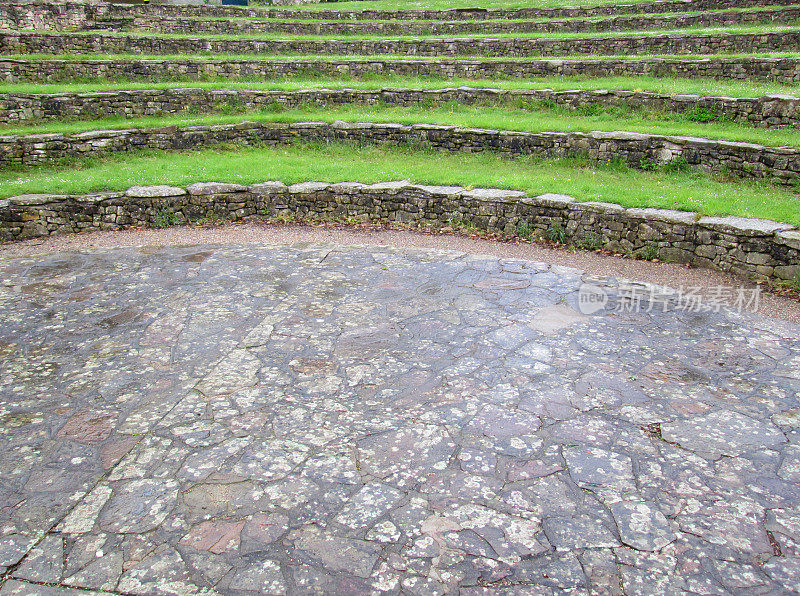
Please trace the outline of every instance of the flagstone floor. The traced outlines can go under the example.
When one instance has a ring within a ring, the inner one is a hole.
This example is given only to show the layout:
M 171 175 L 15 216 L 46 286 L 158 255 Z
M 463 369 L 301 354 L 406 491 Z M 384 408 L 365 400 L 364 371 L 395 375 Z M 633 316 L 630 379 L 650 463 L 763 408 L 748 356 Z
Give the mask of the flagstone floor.
M 590 280 L 576 270 L 529 262 L 442 252 L 314 245 L 119 249 L 0 259 L 0 564 L 5 575 L 0 594 L 279 594 L 458 593 L 543 594 L 786 593 L 800 586 L 800 340 L 796 327 L 748 314 L 654 308 L 578 313 L 578 287 L 590 281 L 617 303 L 621 290 L 614 280 Z

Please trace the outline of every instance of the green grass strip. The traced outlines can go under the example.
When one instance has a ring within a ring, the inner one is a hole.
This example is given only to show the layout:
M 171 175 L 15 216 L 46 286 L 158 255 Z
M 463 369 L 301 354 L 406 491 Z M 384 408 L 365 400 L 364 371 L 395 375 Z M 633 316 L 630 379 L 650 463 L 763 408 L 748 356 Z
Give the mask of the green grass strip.
M 312 54 L 241 54 L 215 53 L 206 51 L 196 54 L 143 54 L 125 53 L 113 54 L 103 53 L 81 54 L 49 54 L 41 53 L 0 55 L 0 60 L 34 61 L 51 60 L 73 61 L 106 60 L 131 60 L 135 61 L 152 60 L 192 60 L 197 62 L 234 60 L 249 61 L 259 60 L 296 62 L 301 61 L 341 62 L 350 61 L 356 62 L 390 60 L 400 60 L 424 62 L 456 62 L 465 60 L 479 62 L 532 62 L 557 58 L 585 62 L 603 62 L 609 60 L 639 61 L 655 59 L 678 60 L 683 62 L 746 58 L 751 59 L 765 59 L 800 58 L 799 52 L 760 52 L 756 54 L 740 53 L 695 55 L 689 54 L 654 54 L 645 56 L 620 54 L 594 55 L 566 54 L 562 55 L 534 56 L 523 58 L 512 58 L 485 56 L 421 56 L 390 54 L 341 55 L 333 54 L 316 55 Z
M 179 33 L 171 34 L 146 31 L 104 31 L 94 34 L 105 37 L 122 37 L 133 36 L 163 39 L 189 39 L 273 41 L 278 40 L 323 41 L 343 40 L 360 41 L 393 40 L 445 40 L 461 38 L 478 39 L 604 39 L 639 37 L 643 38 L 672 35 L 710 34 L 708 35 L 794 32 L 798 31 L 797 25 L 743 25 L 741 26 L 715 27 L 698 26 L 694 27 L 648 31 L 635 30 L 631 31 L 583 32 L 553 32 L 487 33 L 427 34 L 401 35 L 389 33 L 372 34 L 344 33 L 328 35 L 294 35 L 276 32 L 229 34 L 195 33 Z M 93 34 L 82 31 L 75 32 L 59 32 L 60 36 L 84 36 Z M 51 31 L 30 31 L 30 33 L 54 33 Z
M 0 82 L 0 93 L 83 93 L 122 90 L 171 89 L 191 87 L 209 90 L 290 90 L 327 88 L 332 89 L 354 88 L 359 89 L 375 89 L 383 87 L 430 89 L 464 86 L 479 88 L 517 89 L 594 90 L 604 89 L 676 94 L 694 94 L 708 96 L 751 97 L 778 94 L 791 94 L 800 92 L 800 86 L 796 85 L 708 79 L 695 79 L 660 77 L 552 77 L 529 79 L 479 80 L 429 77 L 413 77 L 370 75 L 359 79 L 348 76 L 325 78 L 294 77 L 279 81 L 247 80 L 234 81 L 222 79 L 209 81 L 127 82 L 113 83 L 103 80 L 75 83 L 41 84 Z
M 763 218 L 800 225 L 800 201 L 790 191 L 755 182 L 724 183 L 697 172 L 639 172 L 616 163 L 596 168 L 581 159 L 542 160 L 531 157 L 508 159 L 490 152 L 475 154 L 452 154 L 401 147 L 303 144 L 269 149 L 256 148 L 216 149 L 185 153 L 153 154 L 119 154 L 103 159 L 87 160 L 73 167 L 46 167 L 24 172 L 0 172 L 0 197 L 32 193 L 78 194 L 109 190 L 123 190 L 138 184 L 187 184 L 203 181 L 222 181 L 248 184 L 268 180 L 280 180 L 287 183 L 315 180 L 327 182 L 358 181 L 367 183 L 408 178 L 414 183 L 508 188 L 522 190 L 533 196 L 548 192 L 569 194 L 582 201 L 592 200 L 619 203 L 629 207 L 655 207 L 696 211 L 706 215 L 732 215 Z
M 460 104 L 456 102 L 448 102 L 438 106 L 425 104 L 410 106 L 384 105 L 366 106 L 350 104 L 327 108 L 312 105 L 286 109 L 276 105 L 262 111 L 233 114 L 195 116 L 191 115 L 126 119 L 118 117 L 76 122 L 51 122 L 34 126 L 12 126 L 0 128 L 1 134 L 16 135 L 47 133 L 75 133 L 94 130 L 223 124 L 249 120 L 263 122 L 294 122 L 309 121 L 332 122 L 336 120 L 363 122 L 395 122 L 403 124 L 431 123 L 454 126 L 534 132 L 553 131 L 564 132 L 613 131 L 622 130 L 651 134 L 694 136 L 720 140 L 741 141 L 773 146 L 789 145 L 800 148 L 800 129 L 760 129 L 726 121 L 696 122 L 691 120 L 692 114 L 652 112 L 622 108 L 592 106 L 573 112 L 541 102 L 505 107 Z

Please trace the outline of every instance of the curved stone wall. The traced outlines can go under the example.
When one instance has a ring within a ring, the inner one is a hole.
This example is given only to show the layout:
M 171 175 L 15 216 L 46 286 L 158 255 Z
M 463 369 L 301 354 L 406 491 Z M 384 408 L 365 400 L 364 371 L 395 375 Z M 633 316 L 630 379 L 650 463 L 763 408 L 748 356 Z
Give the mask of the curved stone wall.
M 328 106 L 346 104 L 378 104 L 412 105 L 455 101 L 462 104 L 518 105 L 522 103 L 546 102 L 572 109 L 588 106 L 615 106 L 639 108 L 673 113 L 689 111 L 746 123 L 763 129 L 800 125 L 800 97 L 790 96 L 742 97 L 712 97 L 693 95 L 673 95 L 633 91 L 595 91 L 535 89 L 500 90 L 461 87 L 427 90 L 390 88 L 371 90 L 354 89 L 281 91 L 259 90 L 210 90 L 195 88 L 108 91 L 85 93 L 21 94 L 0 94 L 0 119 L 7 122 L 67 118 L 90 118 L 108 116 L 134 117 L 175 113 L 187 110 L 206 112 L 225 110 L 253 111 L 277 105 L 288 107 L 311 103 Z
M 192 80 L 224 78 L 237 79 L 256 79 L 315 75 L 360 77 L 374 75 L 427 76 L 474 79 L 502 77 L 527 78 L 558 76 L 575 77 L 644 76 L 669 76 L 693 78 L 710 78 L 789 83 L 800 82 L 800 58 L 766 58 L 756 57 L 689 59 L 636 58 L 632 59 L 449 60 L 373 59 L 309 60 L 253 59 L 126 59 L 51 59 L 21 60 L 0 58 L 0 79 L 11 82 L 70 82 L 76 79 L 97 79 L 130 81 L 159 79 Z
M 102 2 L 83 1 L 45 2 L 38 0 L 11 0 L 0 4 L 0 29 L 68 30 L 84 27 L 87 22 L 136 14 L 161 17 L 215 17 L 220 18 L 243 17 L 259 18 L 320 19 L 320 13 L 255 7 L 156 5 L 113 5 Z M 667 0 L 629 4 L 608 4 L 600 6 L 578 6 L 555 8 L 413 10 L 388 11 L 384 10 L 340 11 L 325 11 L 323 19 L 348 21 L 359 20 L 465 20 L 486 19 L 587 18 L 618 15 L 700 11 L 768 6 L 787 6 L 795 4 L 797 0 Z
M 215 19 L 181 18 L 143 16 L 125 16 L 86 23 L 91 30 L 124 31 L 136 30 L 165 34 L 224 34 L 233 35 L 267 33 L 278 33 L 290 35 L 346 35 L 350 34 L 373 35 L 385 34 L 396 35 L 448 35 L 470 33 L 483 33 L 570 32 L 579 33 L 634 30 L 675 29 L 694 27 L 719 27 L 757 23 L 794 24 L 800 17 L 800 7 L 793 6 L 748 12 L 739 10 L 653 16 L 647 15 L 622 16 L 600 19 L 528 20 L 412 21 L 395 20 L 366 22 L 359 21 L 257 20 L 237 18 Z
M 556 38 L 430 38 L 353 40 L 349 39 L 315 40 L 302 39 L 194 38 L 176 38 L 129 34 L 0 32 L 0 54 L 93 54 L 97 53 L 154 55 L 257 54 L 337 55 L 341 56 L 360 55 L 526 57 L 537 56 L 677 54 L 728 54 L 785 51 L 800 49 L 800 29 L 774 32 L 752 33 L 687 33 Z
M 61 133 L 0 137 L 0 166 L 34 165 L 67 157 L 82 157 L 110 152 L 150 149 L 163 150 L 183 150 L 211 146 L 221 143 L 237 143 L 273 145 L 290 143 L 294 141 L 380 143 L 420 145 L 440 150 L 473 152 L 489 150 L 511 155 L 531 154 L 546 157 L 580 156 L 603 162 L 620 158 L 633 168 L 649 168 L 679 160 L 708 171 L 721 171 L 744 178 L 768 178 L 775 184 L 795 185 L 800 174 L 800 150 L 789 147 L 770 147 L 748 143 L 625 132 L 544 132 L 534 133 L 500 130 L 474 129 L 429 124 L 405 125 L 389 124 L 338 122 L 265 123 L 245 122 L 225 125 L 94 131 L 67 135 Z
M 473 223 L 480 229 L 512 236 L 522 223 L 537 236 L 544 236 L 553 228 L 563 229 L 569 241 L 590 241 L 616 252 L 655 251 L 661 259 L 717 269 L 756 279 L 791 279 L 800 272 L 800 231 L 791 225 L 762 220 L 727 217 L 701 217 L 695 213 L 650 209 L 626 209 L 616 204 L 589 202 L 579 203 L 569 196 L 548 194 L 530 198 L 517 191 L 412 185 L 404 181 L 366 185 L 355 183 L 309 183 L 287 186 L 277 181 L 247 186 L 214 183 L 194 184 L 186 188 L 158 186 L 132 188 L 127 191 L 80 196 L 26 195 L 0 201 L 0 241 L 8 241 L 94 229 L 116 229 L 128 226 L 149 226 L 163 221 L 166 213 L 172 221 L 196 221 L 211 217 L 233 220 L 276 217 L 303 218 L 351 218 L 362 221 L 396 221 L 423 224 L 446 224 L 454 217 Z
M 794 4 L 797 0 L 666 0 L 660 1 L 621 4 L 609 3 L 597 6 L 579 5 L 548 8 L 459 8 L 439 10 L 374 10 L 324 11 L 325 19 L 350 20 L 472 20 L 478 18 L 492 19 L 587 18 L 633 14 L 659 14 L 677 12 L 694 12 L 738 8 L 750 8 L 768 6 L 788 6 Z M 273 9 L 261 14 L 267 18 L 291 18 L 299 13 Z M 308 18 L 319 18 L 318 14 L 311 13 Z M 213 11 L 208 11 L 203 16 L 213 16 Z M 181 11 L 174 11 L 172 15 L 180 15 Z M 224 16 L 233 16 L 230 12 Z

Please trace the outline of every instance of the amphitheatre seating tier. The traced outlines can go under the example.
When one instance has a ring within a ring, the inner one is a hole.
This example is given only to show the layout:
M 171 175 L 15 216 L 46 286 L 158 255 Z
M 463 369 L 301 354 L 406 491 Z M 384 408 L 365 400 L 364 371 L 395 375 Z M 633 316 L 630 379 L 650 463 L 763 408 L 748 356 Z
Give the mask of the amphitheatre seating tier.
M 404 125 L 391 123 L 246 122 L 203 126 L 172 126 L 150 129 L 98 130 L 72 134 L 0 135 L 0 167 L 31 166 L 66 158 L 95 156 L 113 152 L 143 150 L 185 150 L 212 146 L 222 143 L 237 143 L 263 145 L 287 144 L 297 141 L 405 144 L 455 152 L 492 151 L 509 155 L 534 155 L 542 157 L 582 156 L 601 163 L 622 159 L 630 167 L 647 169 L 679 160 L 707 171 L 724 171 L 726 175 L 755 179 L 769 178 L 772 183 L 793 186 L 800 171 L 800 149 L 789 147 L 770 147 L 756 144 L 685 137 L 623 132 L 526 132 L 464 128 L 431 124 Z
M 345 20 L 461 20 L 490 19 L 587 18 L 633 14 L 656 14 L 676 12 L 693 12 L 723 9 L 744 9 L 768 6 L 786 6 L 794 4 L 795 0 L 669 0 L 656 2 L 614 3 L 600 5 L 569 6 L 546 8 L 537 7 L 513 8 L 460 8 L 429 10 L 406 9 L 402 10 L 336 10 L 334 2 L 325 11 L 312 11 L 250 8 L 245 10 L 245 15 L 256 18 L 293 18 Z M 232 17 L 243 14 L 242 9 L 214 6 L 197 7 L 173 6 L 158 7 L 158 12 L 167 16 L 197 15 L 207 17 L 221 16 Z M 153 7 L 137 6 L 134 11 L 148 12 Z
M 93 53 L 116 54 L 171 55 L 217 54 L 260 55 L 290 54 L 305 55 L 391 55 L 440 57 L 447 56 L 526 57 L 587 55 L 629 55 L 658 54 L 678 55 L 728 54 L 800 50 L 800 28 L 779 31 L 759 32 L 709 32 L 563 38 L 436 38 L 396 38 L 352 40 L 346 39 L 267 39 L 196 37 L 179 37 L 126 34 L 35 32 L 0 32 L 0 52 L 4 54 L 80 54 Z
M 790 83 L 800 82 L 800 58 L 769 58 L 745 56 L 728 58 L 683 59 L 673 58 L 617 58 L 498 60 L 436 60 L 390 59 L 383 57 L 359 59 L 307 59 L 299 60 L 271 59 L 120 58 L 104 59 L 74 58 L 0 59 L 0 79 L 7 81 L 52 82 L 91 79 L 122 80 L 194 80 L 210 78 L 280 78 L 311 74 L 335 77 L 347 76 L 360 77 L 385 74 L 447 78 L 485 79 L 504 78 L 633 76 L 643 75 L 665 77 L 703 78 Z
M 605 237 L 610 250 L 633 251 L 655 246 L 661 258 L 730 272 L 760 279 L 779 279 L 789 277 L 800 254 L 800 231 L 793 226 L 762 220 L 735 218 L 705 217 L 692 213 L 655 209 L 626 209 L 610 203 L 581 203 L 568 196 L 548 194 L 530 198 L 518 191 L 413 185 L 403 182 L 373 184 L 345 183 L 334 184 L 310 183 L 287 186 L 276 181 L 248 186 L 221 183 L 195 184 L 187 189 L 163 186 L 131 188 L 126 192 L 113 192 L 82 196 L 26 195 L 0 201 L 0 241 L 31 238 L 77 231 L 153 225 L 166 207 L 183 223 L 211 217 L 230 220 L 259 219 L 266 213 L 285 218 L 353 218 L 363 221 L 397 221 L 445 225 L 455 214 L 483 230 L 511 236 L 522 221 L 536 234 L 543 236 L 554 226 L 566 230 L 570 238 L 582 238 L 592 235 Z
M 432 103 L 456 102 L 462 104 L 517 105 L 521 102 L 551 102 L 555 105 L 575 109 L 590 106 L 620 106 L 672 113 L 706 111 L 722 119 L 741 122 L 761 128 L 775 128 L 800 125 L 800 98 L 792 96 L 738 97 L 722 97 L 691 95 L 673 95 L 638 91 L 521 89 L 505 90 L 462 87 L 439 89 L 307 89 L 295 91 L 275 90 L 221 90 L 185 87 L 162 89 L 118 90 L 83 93 L 0 93 L 0 119 L 9 122 L 17 122 L 114 116 L 132 117 L 176 113 L 187 110 L 198 113 L 228 110 L 237 105 L 240 111 L 253 111 L 274 106 L 295 107 L 310 103 L 321 106 L 351 104 L 388 104 L 409 106 Z
M 582 33 L 593 32 L 687 28 L 692 27 L 722 27 L 735 25 L 767 23 L 780 24 L 794 24 L 800 17 L 800 6 L 788 6 L 754 12 L 737 10 L 733 11 L 711 11 L 689 14 L 623 16 L 598 19 L 542 20 L 406 21 L 399 20 L 379 21 L 329 21 L 226 19 L 164 18 L 154 19 L 150 16 L 124 16 L 87 23 L 85 28 L 100 31 L 142 31 L 166 34 L 243 34 L 276 33 L 295 35 L 343 35 L 350 34 L 373 35 L 379 34 L 426 35 L 447 35 L 469 33 L 518 33 L 537 32 Z
M 498 20 L 519 19 L 590 18 L 620 15 L 670 13 L 793 5 L 797 0 L 704 0 L 668 1 L 547 8 L 454 9 L 438 10 L 340 10 L 311 11 L 261 8 L 257 7 L 170 5 L 122 5 L 73 1 L 59 2 L 47 2 L 40 0 L 20 0 L 0 4 L 0 28 L 21 29 L 64 29 L 77 28 L 86 22 L 111 18 L 127 17 L 133 14 L 152 17 L 263 18 L 354 21 L 359 20 L 399 20 L 404 21 L 423 20 L 468 21 L 494 19 Z

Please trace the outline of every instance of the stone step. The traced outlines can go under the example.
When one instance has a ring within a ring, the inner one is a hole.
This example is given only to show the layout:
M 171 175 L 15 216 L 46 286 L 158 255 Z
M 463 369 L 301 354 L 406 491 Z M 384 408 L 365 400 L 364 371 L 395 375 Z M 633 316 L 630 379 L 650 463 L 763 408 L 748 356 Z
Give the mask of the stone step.
M 638 76 L 664 76 L 788 83 L 800 82 L 800 58 L 769 58 L 745 56 L 732 58 L 687 59 L 648 57 L 635 58 L 536 59 L 524 60 L 482 60 L 390 59 L 382 57 L 367 57 L 359 59 L 315 59 L 301 60 L 267 59 L 125 58 L 103 59 L 78 58 L 62 59 L 0 59 L 0 80 L 11 82 L 72 82 L 83 79 L 123 80 L 127 82 L 139 80 L 258 79 L 304 76 L 357 77 L 378 75 L 425 76 L 466 79 L 505 78 Z
M 543 8 L 415 10 L 310 11 L 252 7 L 245 8 L 233 6 L 131 5 L 122 7 L 102 2 L 88 2 L 84 0 L 49 1 L 35 0 L 10 0 L 0 4 L 0 29 L 70 30 L 85 27 L 87 23 L 107 19 L 141 16 L 149 19 L 198 17 L 209 18 L 265 18 L 354 21 L 363 20 L 389 20 L 393 21 L 432 20 L 456 21 L 565 18 L 592 18 L 625 15 L 694 12 L 725 9 L 796 5 L 798 0 L 664 0 L 626 4 L 608 4 L 600 6 L 578 6 L 555 8 Z
M 711 11 L 689 14 L 624 16 L 598 19 L 519 21 L 507 20 L 441 21 L 351 21 L 257 20 L 236 18 L 220 19 L 177 18 L 165 17 L 154 19 L 150 16 L 124 16 L 87 23 L 85 29 L 97 31 L 141 31 L 165 34 L 225 34 L 230 35 L 268 33 L 278 33 L 290 35 L 375 35 L 379 34 L 400 35 L 447 35 L 469 33 L 517 33 L 540 32 L 544 33 L 591 32 L 667 29 L 678 29 L 692 27 L 721 27 L 757 23 L 794 24 L 800 17 L 800 5 L 757 11 Z
M 522 102 L 549 102 L 555 105 L 572 109 L 588 106 L 612 106 L 640 108 L 671 113 L 695 111 L 761 128 L 774 128 L 800 125 L 800 96 L 722 97 L 691 95 L 673 95 L 635 91 L 602 90 L 488 89 L 465 87 L 437 89 L 406 89 L 396 88 L 362 89 L 244 90 L 217 90 L 184 87 L 164 89 L 119 90 L 73 93 L 0 93 L 0 122 L 19 122 L 68 118 L 133 117 L 167 114 L 190 110 L 200 113 L 223 110 L 254 111 L 277 105 L 288 107 L 310 104 L 326 106 L 348 104 L 376 104 L 413 105 L 452 102 L 467 104 L 518 106 Z
M 0 32 L 0 54 L 95 54 L 190 55 L 218 54 L 249 55 L 272 55 L 276 54 L 362 56 L 367 55 L 524 57 L 590 55 L 643 55 L 660 54 L 673 55 L 698 54 L 702 55 L 794 51 L 800 49 L 800 28 L 765 32 L 686 32 L 640 35 L 626 35 L 591 37 L 477 38 L 415 38 L 393 39 L 270 39 L 156 36 L 152 35 L 42 32 Z
M 528 19 L 569 18 L 593 18 L 607 16 L 641 14 L 658 14 L 678 12 L 691 12 L 738 8 L 742 9 L 773 6 L 788 6 L 796 4 L 798 0 L 658 0 L 624 4 L 582 5 L 547 8 L 530 7 L 526 8 L 458 8 L 439 10 L 377 10 L 373 9 L 308 11 L 279 8 L 216 6 L 190 7 L 170 6 L 141 6 L 132 11 L 108 10 L 106 14 L 120 16 L 134 12 L 140 14 L 158 14 L 164 16 L 179 17 L 194 16 L 227 18 L 236 17 L 355 21 L 353 20 L 441 20 L 450 21 Z
M 548 158 L 579 156 L 602 163 L 621 159 L 632 168 L 649 169 L 673 162 L 742 178 L 767 179 L 778 185 L 795 186 L 800 175 L 800 148 L 766 146 L 757 144 L 679 136 L 646 134 L 625 131 L 605 132 L 525 132 L 509 130 L 478 129 L 430 124 L 403 125 L 392 123 L 351 122 L 242 122 L 231 124 L 180 126 L 146 129 L 95 130 L 72 134 L 0 135 L 0 167 L 33 166 L 69 157 L 89 157 L 113 152 L 143 150 L 192 150 L 224 143 L 238 143 L 262 145 L 282 145 L 299 140 L 321 142 L 384 143 L 429 147 L 433 149 L 460 152 L 492 151 L 508 155 L 535 155 Z

